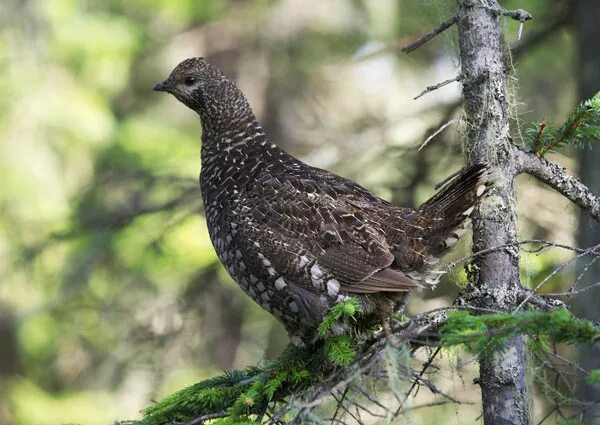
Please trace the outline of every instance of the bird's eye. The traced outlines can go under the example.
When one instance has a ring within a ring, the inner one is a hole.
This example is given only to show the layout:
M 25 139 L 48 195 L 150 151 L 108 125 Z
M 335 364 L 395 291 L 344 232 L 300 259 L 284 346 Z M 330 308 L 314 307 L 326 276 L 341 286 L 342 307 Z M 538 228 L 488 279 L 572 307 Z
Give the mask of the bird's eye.
M 184 84 L 187 86 L 191 86 L 195 84 L 197 80 L 196 78 L 192 76 L 189 76 L 184 79 Z

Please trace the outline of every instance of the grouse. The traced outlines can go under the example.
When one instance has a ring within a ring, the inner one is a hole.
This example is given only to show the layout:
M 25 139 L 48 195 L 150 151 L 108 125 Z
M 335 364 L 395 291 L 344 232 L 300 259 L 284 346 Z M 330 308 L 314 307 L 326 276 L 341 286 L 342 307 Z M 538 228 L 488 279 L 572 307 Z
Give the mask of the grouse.
M 435 285 L 441 275 L 439 259 L 464 233 L 475 204 L 493 182 L 488 164 L 475 164 L 460 171 L 436 194 L 417 209 L 399 207 L 379 198 L 357 183 L 300 161 L 269 141 L 241 90 L 219 70 L 202 58 L 191 58 L 179 63 L 166 80 L 155 85 L 154 90 L 170 93 L 200 116 L 202 132 L 200 184 L 210 238 L 219 258 L 231 276 L 252 299 L 283 323 L 295 344 L 314 343 L 317 328 L 331 307 L 350 296 L 357 298 L 363 319 L 379 319 L 386 334 L 391 335 L 390 318 L 396 304 L 411 290 Z

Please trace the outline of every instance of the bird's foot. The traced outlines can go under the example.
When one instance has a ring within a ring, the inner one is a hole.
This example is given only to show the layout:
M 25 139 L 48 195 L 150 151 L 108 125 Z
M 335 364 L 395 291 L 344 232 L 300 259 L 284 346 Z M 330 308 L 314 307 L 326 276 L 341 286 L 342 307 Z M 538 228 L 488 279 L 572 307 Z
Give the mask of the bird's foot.
M 382 321 L 382 327 L 387 339 L 389 344 L 393 347 L 395 348 L 399 348 L 400 344 L 398 340 L 394 334 L 393 333 L 390 322 L 390 318 L 389 317 L 385 317 Z
M 302 339 L 301 336 L 297 335 L 294 335 L 290 336 L 291 343 L 298 348 L 305 348 L 306 346 L 306 345 Z

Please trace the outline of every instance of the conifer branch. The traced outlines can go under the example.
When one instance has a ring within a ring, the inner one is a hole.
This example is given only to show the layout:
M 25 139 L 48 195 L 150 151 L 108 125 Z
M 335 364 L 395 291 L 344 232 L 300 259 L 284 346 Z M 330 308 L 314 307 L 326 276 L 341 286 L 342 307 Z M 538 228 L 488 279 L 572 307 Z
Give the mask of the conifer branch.
M 542 157 L 551 151 L 555 150 L 560 147 L 568 145 L 581 147 L 585 144 L 600 143 L 600 92 L 592 98 L 575 107 L 564 123 L 559 127 L 544 122 L 526 129 L 525 134 L 528 138 L 534 152 Z
M 378 374 L 391 348 L 394 357 L 398 356 L 397 350 L 389 347 L 385 335 L 381 334 L 358 343 L 356 357 L 348 367 L 340 368 L 325 360 L 323 351 L 319 348 L 302 349 L 291 347 L 279 358 L 264 368 L 251 368 L 245 371 L 229 371 L 222 376 L 203 381 L 170 396 L 145 410 L 145 418 L 139 422 L 123 422 L 134 425 L 200 424 L 205 421 L 225 425 L 232 422 L 244 424 L 277 423 L 300 423 L 335 393 L 344 395 L 334 399 L 342 411 L 347 409 L 340 404 L 347 402 L 367 413 L 379 415 L 353 397 L 365 391 L 360 384 L 363 377 L 382 378 Z M 433 310 L 417 316 L 396 327 L 395 334 L 412 350 L 424 345 L 443 347 L 464 345 L 484 353 L 499 345 L 505 340 L 520 334 L 546 336 L 557 342 L 570 343 L 594 342 L 600 340 L 600 326 L 574 317 L 566 310 L 561 309 L 548 312 L 526 311 L 516 313 L 494 312 L 467 306 L 452 306 Z M 449 402 L 461 404 L 463 402 L 445 393 L 422 375 L 430 367 L 439 350 L 438 348 L 419 371 L 406 370 L 403 379 L 413 379 L 413 385 L 398 401 L 398 407 L 378 406 L 395 417 L 406 409 L 405 402 L 415 388 L 422 386 L 443 397 Z M 597 372 L 588 379 L 595 380 Z
M 600 339 L 600 327 L 588 321 L 575 318 L 568 310 L 561 309 L 549 313 L 533 311 L 529 312 L 490 314 L 475 316 L 466 311 L 456 311 L 449 313 L 447 321 L 440 331 L 442 345 L 451 346 L 465 344 L 481 352 L 492 349 L 506 339 L 519 334 L 530 334 L 540 336 L 547 336 L 560 343 L 594 343 Z

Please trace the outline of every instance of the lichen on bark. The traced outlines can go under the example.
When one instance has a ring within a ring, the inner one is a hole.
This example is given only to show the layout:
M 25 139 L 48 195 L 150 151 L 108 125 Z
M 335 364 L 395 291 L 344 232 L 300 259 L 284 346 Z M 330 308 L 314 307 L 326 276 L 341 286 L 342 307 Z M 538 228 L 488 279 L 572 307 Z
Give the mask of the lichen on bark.
M 514 188 L 514 165 L 511 155 L 511 144 L 509 136 L 509 107 L 506 94 L 507 66 L 503 52 L 499 10 L 502 10 L 495 0 L 458 0 L 458 26 L 461 70 L 467 127 L 465 147 L 468 162 L 488 162 L 497 167 L 498 182 L 491 195 L 482 201 L 473 218 L 473 251 L 490 249 L 496 246 L 509 245 L 516 242 L 516 212 Z M 525 371 L 525 352 L 522 336 L 516 336 L 506 340 L 490 355 L 480 357 L 480 377 L 478 381 L 481 387 L 484 424 L 489 425 L 528 425 L 530 416 Z M 473 303 L 479 307 L 508 311 L 517 305 L 518 293 L 522 290 L 519 278 L 518 251 L 500 250 L 477 258 L 473 269 L 471 285 L 477 295 L 472 297 Z

